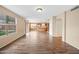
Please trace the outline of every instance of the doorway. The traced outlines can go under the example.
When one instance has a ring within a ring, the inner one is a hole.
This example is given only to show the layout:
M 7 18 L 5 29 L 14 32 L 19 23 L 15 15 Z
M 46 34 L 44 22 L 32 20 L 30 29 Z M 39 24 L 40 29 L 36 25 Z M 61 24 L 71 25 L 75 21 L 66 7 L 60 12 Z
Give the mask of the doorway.
M 36 31 L 47 32 L 49 27 L 49 24 L 47 23 L 29 23 L 29 31 Z

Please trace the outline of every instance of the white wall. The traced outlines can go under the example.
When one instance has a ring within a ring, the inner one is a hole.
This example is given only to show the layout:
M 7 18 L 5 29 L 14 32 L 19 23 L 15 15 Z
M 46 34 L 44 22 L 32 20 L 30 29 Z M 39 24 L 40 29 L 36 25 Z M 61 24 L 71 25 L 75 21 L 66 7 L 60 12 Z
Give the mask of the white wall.
M 28 20 L 24 20 L 26 21 L 26 35 L 29 35 L 29 21 Z
M 62 41 L 65 41 L 65 33 L 66 35 L 65 30 L 65 18 L 66 20 L 65 16 L 65 12 L 64 12 L 60 14 L 59 15 L 50 17 L 49 20 L 49 34 L 53 36 L 54 37 L 62 37 Z
M 72 11 L 68 11 L 66 17 L 67 17 L 66 20 L 66 42 L 75 47 L 79 49 L 79 9 L 77 10 L 70 12 Z
M 53 23 L 54 21 L 53 27 L 54 25 L 54 29 L 53 32 L 55 37 L 63 36 L 62 35 L 62 19 L 61 18 L 58 18 L 54 19 Z
M 62 38 L 63 26 L 63 22 L 64 18 L 60 17 L 64 15 L 61 14 L 59 17 L 59 15 L 57 16 L 53 16 L 49 18 L 49 34 L 55 37 L 60 37 L 61 36 Z
M 69 44 L 73 46 L 74 47 L 79 49 L 79 9 L 76 10 L 71 12 L 72 11 L 68 11 L 61 14 L 57 16 L 55 17 L 57 18 L 50 17 L 49 20 L 49 34 L 53 36 L 62 36 L 63 37 L 63 41 L 64 41 Z M 59 35 L 57 35 L 58 32 Z
M 65 13 L 67 12 L 64 12 L 56 16 L 56 20 L 54 20 L 55 25 L 54 28 L 54 35 L 57 36 L 61 36 L 63 41 L 65 41 L 65 33 L 66 35 L 65 31 L 66 31 L 65 27 L 66 21 L 65 23 L 66 18 Z M 56 34 L 55 35 L 55 33 L 56 33 Z
M 76 10 L 71 12 L 72 11 L 68 11 L 60 14 L 61 15 L 56 16 L 56 18 L 51 17 L 49 20 L 49 24 L 50 22 L 49 27 L 49 31 L 50 35 L 55 36 L 62 36 L 63 40 L 64 41 L 69 44 L 73 46 L 74 47 L 79 49 L 79 9 Z M 57 33 L 58 33 L 58 34 L 57 35 Z
M 52 37 L 53 36 L 53 16 L 49 18 L 49 33 Z

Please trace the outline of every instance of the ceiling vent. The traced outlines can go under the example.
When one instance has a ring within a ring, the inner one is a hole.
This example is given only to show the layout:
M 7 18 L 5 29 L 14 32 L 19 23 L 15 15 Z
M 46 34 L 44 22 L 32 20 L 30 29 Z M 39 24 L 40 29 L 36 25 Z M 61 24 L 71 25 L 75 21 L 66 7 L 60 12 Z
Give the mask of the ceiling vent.
M 77 6 L 72 9 L 70 10 L 73 11 L 79 8 L 79 6 Z

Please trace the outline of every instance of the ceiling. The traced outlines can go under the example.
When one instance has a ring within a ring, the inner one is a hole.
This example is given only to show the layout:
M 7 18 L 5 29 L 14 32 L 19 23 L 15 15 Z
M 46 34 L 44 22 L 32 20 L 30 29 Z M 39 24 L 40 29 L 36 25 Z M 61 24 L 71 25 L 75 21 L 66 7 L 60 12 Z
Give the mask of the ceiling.
M 37 20 L 46 20 L 51 16 L 55 16 L 65 11 L 70 10 L 70 9 L 75 7 L 75 5 L 4 5 L 4 7 L 5 7 L 20 15 L 26 18 L 27 19 L 29 19 L 32 20 L 30 19 L 34 20 L 32 19 Z M 36 12 L 36 10 L 35 9 L 39 7 L 42 7 L 43 9 L 44 10 L 40 13 Z

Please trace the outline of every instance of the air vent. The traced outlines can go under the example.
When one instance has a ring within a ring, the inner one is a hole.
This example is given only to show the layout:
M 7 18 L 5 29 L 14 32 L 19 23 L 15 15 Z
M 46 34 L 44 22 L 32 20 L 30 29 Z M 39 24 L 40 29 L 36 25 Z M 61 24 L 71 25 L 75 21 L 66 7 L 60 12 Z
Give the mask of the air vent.
M 77 6 L 72 9 L 70 10 L 73 11 L 79 8 L 79 6 Z

